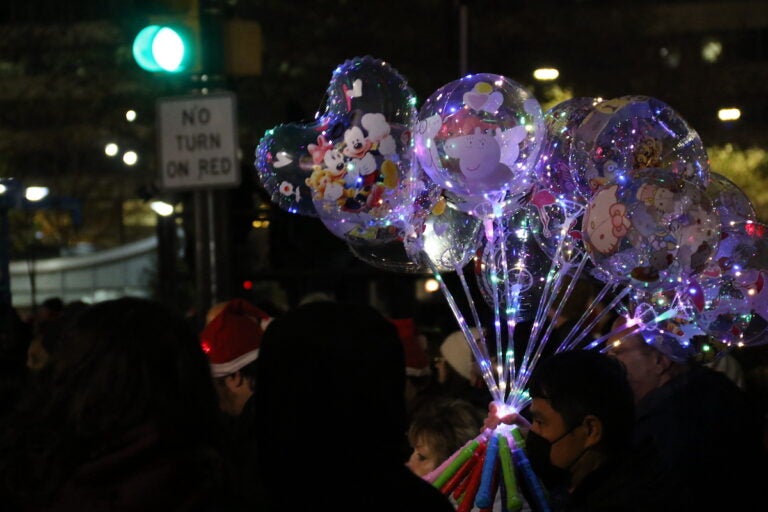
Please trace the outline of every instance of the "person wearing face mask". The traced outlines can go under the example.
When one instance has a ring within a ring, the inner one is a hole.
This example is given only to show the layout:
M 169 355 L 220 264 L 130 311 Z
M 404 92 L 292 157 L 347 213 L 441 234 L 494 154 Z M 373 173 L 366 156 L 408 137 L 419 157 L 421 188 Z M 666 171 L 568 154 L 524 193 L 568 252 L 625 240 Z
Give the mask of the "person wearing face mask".
M 499 418 L 493 404 L 484 427 L 495 428 L 500 423 L 516 424 L 527 432 L 525 448 L 534 470 L 548 490 L 551 508 L 555 511 L 612 511 L 667 510 L 666 503 L 671 491 L 665 481 L 663 468 L 652 450 L 634 451 L 632 441 L 634 414 L 634 400 L 624 369 L 618 361 L 596 351 L 580 350 L 559 353 L 541 361 L 531 377 L 529 388 L 532 401 L 525 415 L 516 413 Z

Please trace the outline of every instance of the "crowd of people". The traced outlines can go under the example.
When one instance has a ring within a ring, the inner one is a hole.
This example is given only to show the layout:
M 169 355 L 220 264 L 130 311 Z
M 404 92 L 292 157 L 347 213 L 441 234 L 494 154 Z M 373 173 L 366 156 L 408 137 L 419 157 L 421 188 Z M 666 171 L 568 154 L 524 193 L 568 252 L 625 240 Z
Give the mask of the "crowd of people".
M 337 510 L 453 511 L 458 506 L 425 478 L 471 440 L 503 424 L 516 425 L 525 435 L 525 450 L 554 511 L 741 510 L 765 497 L 761 486 L 768 474 L 765 411 L 746 385 L 701 362 L 648 345 L 642 337 L 613 325 L 617 336 L 607 353 L 582 349 L 547 354 L 534 369 L 529 385 L 531 403 L 525 410 L 499 416 L 461 331 L 444 332 L 437 340 L 427 338 L 414 318 L 391 318 L 369 305 L 344 303 L 319 294 L 285 311 L 236 298 L 213 305 L 199 326 L 178 311 L 150 299 L 125 297 L 92 304 L 46 301 L 33 323 L 24 322 L 10 305 L 4 309 L 0 357 L 3 378 L 0 393 L 0 504 L 8 511 L 186 511 L 297 510 L 312 507 Z

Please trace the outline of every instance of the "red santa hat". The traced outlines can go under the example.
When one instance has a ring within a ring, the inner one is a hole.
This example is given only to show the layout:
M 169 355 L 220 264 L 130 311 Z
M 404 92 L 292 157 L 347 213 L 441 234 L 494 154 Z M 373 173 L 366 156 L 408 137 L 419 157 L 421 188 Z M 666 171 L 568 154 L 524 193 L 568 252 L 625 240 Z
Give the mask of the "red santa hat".
M 244 299 L 232 299 L 224 307 L 206 326 L 200 334 L 201 345 L 209 360 L 213 377 L 222 377 L 239 370 L 251 362 L 257 359 L 262 338 L 264 331 L 272 318 L 268 315 Z
M 389 319 L 396 327 L 405 352 L 406 376 L 416 377 L 431 375 L 431 370 L 425 346 L 426 342 L 425 338 L 419 333 L 412 318 L 405 318 L 403 319 Z

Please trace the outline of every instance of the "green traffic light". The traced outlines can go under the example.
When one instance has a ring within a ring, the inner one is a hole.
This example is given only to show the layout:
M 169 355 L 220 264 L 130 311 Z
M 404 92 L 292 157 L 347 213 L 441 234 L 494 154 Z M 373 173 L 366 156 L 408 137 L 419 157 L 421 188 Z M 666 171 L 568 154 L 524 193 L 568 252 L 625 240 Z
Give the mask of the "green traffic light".
M 174 27 L 159 25 L 150 25 L 140 30 L 133 43 L 133 56 L 139 66 L 146 71 L 175 73 L 183 71 L 188 67 L 190 61 L 191 47 L 182 30 Z

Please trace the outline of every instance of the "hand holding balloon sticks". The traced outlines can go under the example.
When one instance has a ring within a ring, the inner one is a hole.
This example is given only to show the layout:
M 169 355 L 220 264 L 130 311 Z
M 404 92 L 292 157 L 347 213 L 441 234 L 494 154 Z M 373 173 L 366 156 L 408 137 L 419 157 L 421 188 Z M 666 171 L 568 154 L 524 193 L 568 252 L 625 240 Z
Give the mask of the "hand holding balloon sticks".
M 439 474 L 433 480 L 433 485 L 459 502 L 458 510 L 469 511 L 473 506 L 479 509 L 486 509 L 492 507 L 497 493 L 501 492 L 505 509 L 511 512 L 522 510 L 523 502 L 518 487 L 518 474 L 531 494 L 534 510 L 549 511 L 549 506 L 546 491 L 532 469 L 524 451 L 524 441 L 518 427 L 514 426 L 494 431 L 488 429 L 477 438 L 466 444 L 448 464 L 443 464 L 432 473 Z M 434 478 L 431 473 L 426 479 Z

